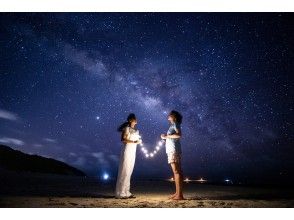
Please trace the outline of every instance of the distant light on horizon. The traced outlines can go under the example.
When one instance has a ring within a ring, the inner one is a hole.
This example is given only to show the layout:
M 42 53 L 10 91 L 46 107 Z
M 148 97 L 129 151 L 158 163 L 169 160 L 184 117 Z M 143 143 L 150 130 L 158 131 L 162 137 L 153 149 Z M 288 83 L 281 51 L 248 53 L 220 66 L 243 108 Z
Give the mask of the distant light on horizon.
M 102 177 L 104 181 L 105 180 L 108 180 L 110 177 L 108 173 L 104 173 Z
M 204 183 L 208 181 L 202 177 L 199 179 L 195 181 L 202 183 Z
M 191 180 L 188 178 L 189 177 L 185 178 L 184 182 L 189 182 Z
M 232 180 L 227 178 L 227 179 L 224 180 L 226 184 L 233 184 L 233 181 Z

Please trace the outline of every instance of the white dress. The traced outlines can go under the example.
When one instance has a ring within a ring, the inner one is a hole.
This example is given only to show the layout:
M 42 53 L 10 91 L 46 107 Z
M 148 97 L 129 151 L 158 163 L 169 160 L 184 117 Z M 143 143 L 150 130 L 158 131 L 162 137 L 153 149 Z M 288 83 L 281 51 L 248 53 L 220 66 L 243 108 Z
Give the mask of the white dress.
M 130 181 L 134 166 L 135 163 L 136 153 L 137 144 L 133 143 L 127 143 L 122 146 L 121 156 L 120 157 L 120 161 L 116 186 L 115 196 L 118 198 L 128 197 L 132 195 L 130 192 Z M 125 131 L 127 134 L 127 139 L 132 140 L 130 141 L 135 141 L 139 140 L 140 136 L 139 135 L 139 131 L 132 128 L 128 126 Z

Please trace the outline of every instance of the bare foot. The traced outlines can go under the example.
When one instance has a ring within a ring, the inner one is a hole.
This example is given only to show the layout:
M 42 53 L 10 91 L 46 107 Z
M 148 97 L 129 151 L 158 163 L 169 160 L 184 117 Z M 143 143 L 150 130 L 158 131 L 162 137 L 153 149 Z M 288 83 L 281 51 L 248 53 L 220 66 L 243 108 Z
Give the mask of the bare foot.
M 176 195 L 171 199 L 174 200 L 185 200 L 182 194 L 180 197 L 179 195 Z
M 169 199 L 172 199 L 176 196 L 178 195 L 175 193 L 173 194 L 170 196 L 169 195 Z

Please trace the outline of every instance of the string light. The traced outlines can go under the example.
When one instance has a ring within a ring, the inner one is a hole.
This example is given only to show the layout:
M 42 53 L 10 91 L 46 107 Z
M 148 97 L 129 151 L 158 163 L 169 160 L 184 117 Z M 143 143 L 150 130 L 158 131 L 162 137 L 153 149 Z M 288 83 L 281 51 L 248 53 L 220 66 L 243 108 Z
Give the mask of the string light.
M 141 150 L 144 154 L 146 158 L 152 158 L 156 155 L 163 145 L 164 141 L 164 140 L 159 141 L 156 146 L 154 150 L 150 153 L 149 152 L 144 146 L 143 142 L 142 141 L 141 136 L 139 136 L 139 140 L 142 142 L 139 144 L 141 148 Z

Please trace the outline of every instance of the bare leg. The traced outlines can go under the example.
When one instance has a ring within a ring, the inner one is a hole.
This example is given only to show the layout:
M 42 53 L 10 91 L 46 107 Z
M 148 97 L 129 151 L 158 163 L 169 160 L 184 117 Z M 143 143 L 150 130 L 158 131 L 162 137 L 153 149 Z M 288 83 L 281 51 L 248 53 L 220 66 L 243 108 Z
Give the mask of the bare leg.
M 170 196 L 169 195 L 169 199 L 173 199 L 177 194 L 177 190 L 176 185 L 175 183 L 175 190 L 176 192 Z M 171 164 L 172 171 L 173 173 L 173 178 L 175 182 L 175 172 L 174 171 L 173 164 Z
M 181 164 L 179 163 L 171 163 L 171 165 L 174 175 L 175 182 L 176 192 L 172 198 L 172 199 L 176 200 L 180 200 L 184 199 L 183 194 L 182 187 L 183 189 L 183 177 L 181 168 Z

